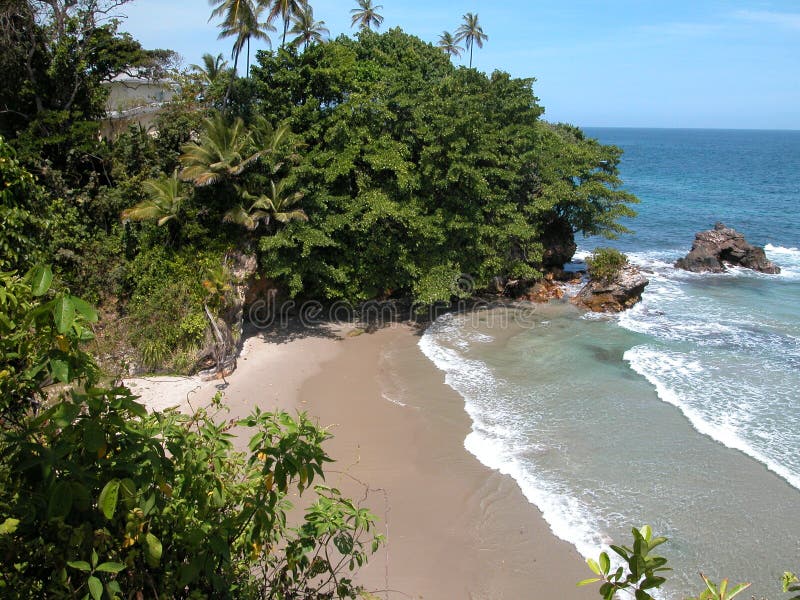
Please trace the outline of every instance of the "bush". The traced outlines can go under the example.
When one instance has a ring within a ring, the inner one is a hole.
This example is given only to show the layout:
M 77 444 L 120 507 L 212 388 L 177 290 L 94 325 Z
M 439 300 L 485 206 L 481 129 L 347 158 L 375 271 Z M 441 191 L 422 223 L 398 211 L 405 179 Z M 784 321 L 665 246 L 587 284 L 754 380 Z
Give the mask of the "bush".
M 617 276 L 620 272 L 628 263 L 628 257 L 614 248 L 596 248 L 592 254 L 587 260 L 588 271 L 592 279 L 607 281 L 612 279 Z
M 331 488 L 315 485 L 329 459 L 321 444 L 330 436 L 304 416 L 255 412 L 237 424 L 251 438 L 247 453 L 234 451 L 230 422 L 217 417 L 225 410 L 219 395 L 210 406 L 189 415 L 174 412 L 148 414 L 125 387 L 101 388 L 92 360 L 79 347 L 92 336 L 86 324 L 96 317 L 92 308 L 75 297 L 50 292 L 51 270 L 42 269 L 25 278 L 2 274 L 0 301 L 0 374 L 4 403 L 0 409 L 0 596 L 4 598 L 180 599 L 227 598 L 255 599 L 356 598 L 360 591 L 349 577 L 382 542 L 371 514 Z M 298 526 L 288 525 L 289 497 L 312 491 L 314 495 Z M 44 387 L 54 380 L 71 386 L 35 414 L 29 408 L 29 398 L 45 399 Z

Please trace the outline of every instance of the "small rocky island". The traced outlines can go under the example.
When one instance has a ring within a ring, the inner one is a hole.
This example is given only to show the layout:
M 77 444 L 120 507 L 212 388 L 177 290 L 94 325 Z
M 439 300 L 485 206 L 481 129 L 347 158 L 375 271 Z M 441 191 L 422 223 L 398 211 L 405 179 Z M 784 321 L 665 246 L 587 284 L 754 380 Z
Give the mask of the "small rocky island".
M 727 227 L 722 223 L 717 223 L 713 229 L 697 233 L 689 254 L 675 263 L 676 268 L 698 273 L 708 272 L 721 273 L 727 270 L 726 265 L 739 266 L 769 274 L 780 274 L 780 268 L 767 259 L 764 249 L 750 244 L 745 240 L 744 235 L 731 228 Z
M 577 294 L 572 301 L 576 305 L 595 312 L 621 312 L 630 308 L 640 301 L 645 288 L 650 281 L 640 271 L 638 267 L 627 263 L 614 277 L 592 279 Z

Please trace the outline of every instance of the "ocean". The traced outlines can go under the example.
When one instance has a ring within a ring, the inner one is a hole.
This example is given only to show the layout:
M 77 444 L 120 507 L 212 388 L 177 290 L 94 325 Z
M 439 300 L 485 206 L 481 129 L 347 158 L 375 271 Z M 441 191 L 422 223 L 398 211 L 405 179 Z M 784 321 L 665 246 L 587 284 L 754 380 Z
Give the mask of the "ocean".
M 527 498 L 540 509 L 555 535 L 573 544 L 583 556 L 595 556 L 610 543 L 629 544 L 631 527 L 648 524 L 670 541 L 660 548 L 674 570 L 663 595 L 676 599 L 703 590 L 700 571 L 715 580 L 751 581 L 753 595 L 781 598 L 779 579 L 784 570 L 800 570 L 800 192 L 800 132 L 627 129 L 585 129 L 590 136 L 625 149 L 621 170 L 626 188 L 641 198 L 637 217 L 625 223 L 635 232 L 616 240 L 580 239 L 579 257 L 602 245 L 616 246 L 649 273 L 650 283 L 640 304 L 620 316 L 584 315 L 565 302 L 553 302 L 522 316 L 499 313 L 446 316 L 434 323 L 419 341 L 423 353 L 445 372 L 446 383 L 462 395 L 473 426 L 464 446 L 483 463 L 515 478 Z M 718 220 L 741 231 L 751 243 L 765 246 L 768 257 L 783 269 L 781 275 L 769 276 L 738 269 L 717 275 L 676 271 L 671 264 L 690 249 L 696 231 L 712 228 Z

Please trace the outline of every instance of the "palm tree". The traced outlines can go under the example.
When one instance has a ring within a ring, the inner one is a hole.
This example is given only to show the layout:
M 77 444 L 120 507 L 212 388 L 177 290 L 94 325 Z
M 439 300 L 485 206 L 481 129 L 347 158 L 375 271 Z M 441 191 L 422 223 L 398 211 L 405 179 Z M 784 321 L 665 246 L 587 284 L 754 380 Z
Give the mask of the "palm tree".
M 268 22 L 271 22 L 280 16 L 284 25 L 283 30 L 282 47 L 286 46 L 286 37 L 290 21 L 292 17 L 301 13 L 307 6 L 307 0 L 259 0 L 259 4 L 264 4 L 269 7 Z
M 228 64 L 220 53 L 215 57 L 208 53 L 202 55 L 202 65 L 192 64 L 189 67 L 196 72 L 205 84 L 209 85 L 215 82 L 220 75 L 228 70 Z
M 240 174 L 249 166 L 261 158 L 262 152 L 255 149 L 250 133 L 246 130 L 242 118 L 237 118 L 230 124 L 220 113 L 213 117 L 204 120 L 204 129 L 199 141 L 186 144 L 182 147 L 183 153 L 178 159 L 183 167 L 180 173 L 180 178 L 185 181 L 191 181 L 195 186 L 200 187 L 214 184 L 222 180 L 231 179 Z
M 458 45 L 458 42 L 450 32 L 444 31 L 441 35 L 437 44 L 440 49 L 447 54 L 454 57 L 460 57 L 464 48 Z
M 468 12 L 463 18 L 463 22 L 456 32 L 455 42 L 465 41 L 466 47 L 470 52 L 470 61 L 469 65 L 472 69 L 473 53 L 474 45 L 477 44 L 479 48 L 483 48 L 483 42 L 488 40 L 488 36 L 484 33 L 482 28 L 479 24 L 478 15 Z
M 250 38 L 265 40 L 269 43 L 270 39 L 267 32 L 276 31 L 274 27 L 267 22 L 260 22 L 264 10 L 263 6 L 254 4 L 252 0 L 222 0 L 222 5 L 212 12 L 212 16 L 216 15 L 222 8 L 226 7 L 223 19 L 220 25 L 221 31 L 218 37 L 222 39 L 228 37 L 236 37 L 231 55 L 234 60 L 234 70 L 237 70 L 239 54 L 247 44 L 247 71 L 249 75 L 250 55 Z
M 162 226 L 171 221 L 177 219 L 182 204 L 186 197 L 180 193 L 180 182 L 175 172 L 171 178 L 151 179 L 143 182 L 143 187 L 149 198 L 124 211 L 120 214 L 122 219 L 136 221 L 156 220 L 158 225 Z
M 251 231 L 256 229 L 261 221 L 268 223 L 272 219 L 284 224 L 294 220 L 308 221 L 308 219 L 304 211 L 298 208 L 292 208 L 303 196 L 303 192 L 295 192 L 291 194 L 284 194 L 285 181 L 281 180 L 277 185 L 270 180 L 270 194 L 253 195 L 242 188 L 236 187 L 242 200 L 252 203 L 247 211 L 243 206 L 239 205 L 225 213 L 223 220 L 241 225 Z
M 372 0 L 357 0 L 358 7 L 350 11 L 352 15 L 351 24 L 353 28 L 358 22 L 360 30 L 371 30 L 373 25 L 378 29 L 382 24 L 384 17 L 377 13 L 377 10 L 382 9 L 382 5 L 372 6 Z
M 293 26 L 290 33 L 297 34 L 295 38 L 291 41 L 291 45 L 298 46 L 303 43 L 306 50 L 310 43 L 323 42 L 323 36 L 327 36 L 331 33 L 325 26 L 325 21 L 314 21 L 313 9 L 310 5 L 306 5 L 304 9 L 297 14 L 293 16 Z
M 256 117 L 250 130 L 246 129 L 242 118 L 237 118 L 231 123 L 219 113 L 213 117 L 205 119 L 203 123 L 203 131 L 198 142 L 192 142 L 182 146 L 183 154 L 178 158 L 183 168 L 179 175 L 182 180 L 192 182 L 195 186 L 200 187 L 214 184 L 222 180 L 231 180 L 242 173 L 250 166 L 263 157 L 275 152 L 287 138 L 291 130 L 284 124 L 275 127 L 263 117 Z M 273 172 L 277 171 L 282 165 L 278 164 L 273 167 Z

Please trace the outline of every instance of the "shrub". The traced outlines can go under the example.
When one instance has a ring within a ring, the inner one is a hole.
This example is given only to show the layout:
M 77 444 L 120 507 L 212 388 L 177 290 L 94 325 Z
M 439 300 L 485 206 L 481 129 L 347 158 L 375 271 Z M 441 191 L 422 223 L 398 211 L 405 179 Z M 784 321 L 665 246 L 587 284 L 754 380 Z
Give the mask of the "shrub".
M 588 272 L 593 279 L 604 281 L 610 280 L 617 276 L 620 272 L 628 263 L 628 257 L 614 248 L 596 248 L 592 254 L 587 260 Z
M 0 409 L 0 594 L 4 598 L 180 599 L 227 598 L 255 599 L 356 598 L 360 591 L 350 576 L 382 542 L 371 514 L 330 487 L 316 485 L 329 458 L 321 446 L 329 434 L 301 416 L 256 412 L 236 424 L 251 438 L 247 452 L 235 452 L 230 431 L 235 424 L 219 417 L 225 409 L 219 394 L 211 406 L 187 415 L 172 411 L 149 414 L 125 387 L 97 388 L 98 374 L 90 357 L 79 348 L 92 335 L 86 324 L 96 316 L 92 308 L 77 298 L 50 290 L 52 271 L 43 268 L 24 278 L 2 273 L 0 301 L 0 381 L 5 402 Z M 314 496 L 297 527 L 287 523 L 290 497 L 312 491 Z M 35 414 L 27 409 L 30 397 L 45 399 L 44 387 L 56 379 L 70 386 Z

